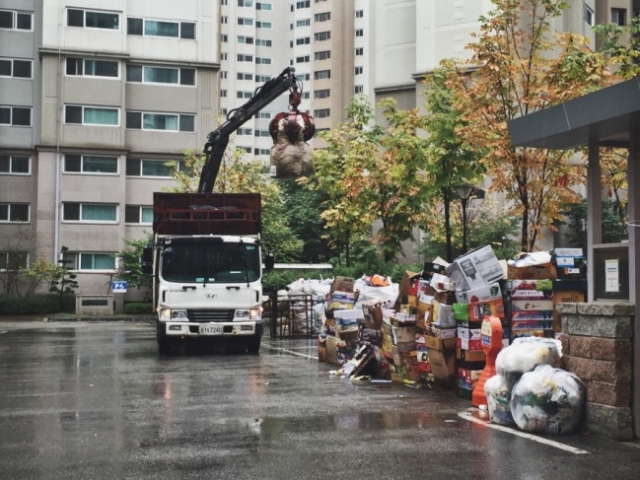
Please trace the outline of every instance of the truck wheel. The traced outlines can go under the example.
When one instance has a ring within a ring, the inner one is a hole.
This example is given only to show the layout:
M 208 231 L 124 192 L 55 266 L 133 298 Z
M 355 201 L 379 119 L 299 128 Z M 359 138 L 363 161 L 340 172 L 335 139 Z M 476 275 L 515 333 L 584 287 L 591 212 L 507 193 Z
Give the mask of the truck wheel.
M 157 324 L 157 335 L 158 351 L 160 355 L 168 355 L 170 352 L 170 346 L 171 348 L 170 340 L 167 336 L 164 330 L 164 326 L 159 322 Z
M 259 352 L 260 346 L 261 336 L 257 335 L 254 335 L 247 343 L 247 349 L 248 353 L 252 354 L 256 354 Z

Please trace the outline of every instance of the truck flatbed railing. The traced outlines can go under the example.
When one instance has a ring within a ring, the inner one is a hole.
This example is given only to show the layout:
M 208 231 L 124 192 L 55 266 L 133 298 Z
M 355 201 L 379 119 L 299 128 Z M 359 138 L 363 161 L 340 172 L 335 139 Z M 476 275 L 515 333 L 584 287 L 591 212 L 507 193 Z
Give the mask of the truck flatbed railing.
M 153 230 L 155 234 L 170 235 L 255 235 L 261 233 L 261 195 L 254 193 L 169 193 L 154 192 L 154 213 Z

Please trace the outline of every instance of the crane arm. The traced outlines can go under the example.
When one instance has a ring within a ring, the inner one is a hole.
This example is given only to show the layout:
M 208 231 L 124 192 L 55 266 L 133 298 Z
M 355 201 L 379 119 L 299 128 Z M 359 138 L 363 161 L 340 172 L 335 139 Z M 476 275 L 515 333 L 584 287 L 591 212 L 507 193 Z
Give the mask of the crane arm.
M 288 90 L 297 90 L 298 84 L 293 67 L 288 67 L 277 77 L 273 78 L 257 89 L 253 97 L 246 103 L 240 107 L 229 112 L 227 119 L 221 126 L 208 134 L 207 142 L 204 147 L 205 161 L 199 181 L 198 193 L 212 193 L 214 186 L 230 136 L 251 118 L 281 95 Z

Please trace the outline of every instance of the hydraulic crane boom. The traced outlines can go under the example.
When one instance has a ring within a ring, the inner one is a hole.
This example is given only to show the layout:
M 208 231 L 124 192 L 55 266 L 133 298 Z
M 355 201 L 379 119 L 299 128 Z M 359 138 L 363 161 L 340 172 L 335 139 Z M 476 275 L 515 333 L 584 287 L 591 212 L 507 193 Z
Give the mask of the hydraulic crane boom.
M 213 189 L 230 136 L 239 128 L 262 109 L 288 90 L 298 90 L 298 82 L 295 76 L 295 68 L 288 67 L 277 77 L 273 78 L 257 89 L 253 98 L 242 106 L 229 112 L 227 119 L 220 127 L 208 134 L 207 141 L 204 148 L 206 158 L 199 181 L 198 193 L 212 193 Z

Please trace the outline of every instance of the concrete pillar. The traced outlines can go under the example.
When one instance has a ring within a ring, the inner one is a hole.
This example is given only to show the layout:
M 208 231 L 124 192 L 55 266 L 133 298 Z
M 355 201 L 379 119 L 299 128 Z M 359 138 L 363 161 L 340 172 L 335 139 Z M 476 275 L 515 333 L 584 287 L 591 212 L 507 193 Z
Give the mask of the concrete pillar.
M 587 195 L 587 259 L 591 266 L 595 264 L 594 246 L 602 243 L 602 232 L 601 171 L 599 160 L 599 143 L 591 141 L 588 147 Z M 587 272 L 588 288 L 588 296 L 587 301 L 592 303 L 595 299 L 595 275 L 594 268 L 590 267 Z
M 640 129 L 630 129 L 630 139 L 629 156 L 627 168 L 628 182 L 628 207 L 627 205 L 629 240 L 629 291 L 630 295 L 629 303 L 635 306 L 640 297 L 640 257 L 637 253 L 640 246 L 640 233 L 637 228 L 640 221 L 640 194 L 635 187 L 640 185 Z M 640 321 L 635 320 L 633 330 L 634 369 L 633 380 L 633 401 L 634 427 L 636 436 L 640 436 Z

